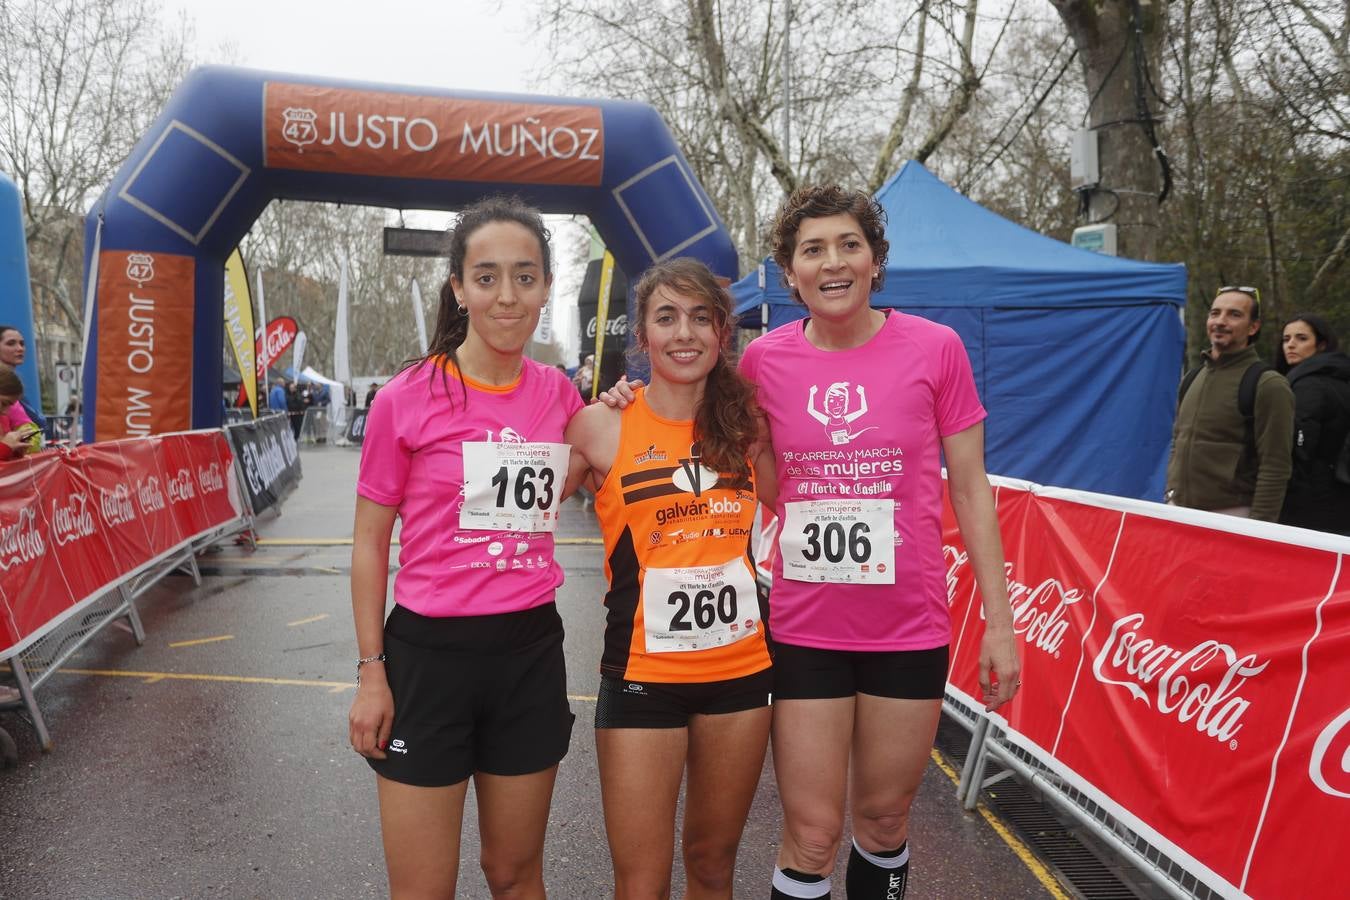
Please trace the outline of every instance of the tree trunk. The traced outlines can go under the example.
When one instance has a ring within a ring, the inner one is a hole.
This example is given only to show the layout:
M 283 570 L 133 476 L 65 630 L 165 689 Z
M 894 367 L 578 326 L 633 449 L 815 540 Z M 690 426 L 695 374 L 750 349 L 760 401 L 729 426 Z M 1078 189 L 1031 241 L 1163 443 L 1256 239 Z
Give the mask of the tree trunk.
M 1110 221 L 1117 225 L 1118 255 L 1143 260 L 1155 260 L 1159 224 L 1159 195 L 1162 183 L 1159 159 L 1150 140 L 1140 101 L 1142 95 L 1150 118 L 1159 118 L 1162 103 L 1153 87 L 1159 83 L 1158 63 L 1165 33 L 1167 0 L 1051 0 L 1075 43 L 1084 70 L 1085 86 L 1091 99 L 1088 120 L 1098 136 L 1100 187 L 1091 194 L 1088 210 L 1091 222 Z M 1139 35 L 1136 41 L 1134 14 L 1137 10 Z

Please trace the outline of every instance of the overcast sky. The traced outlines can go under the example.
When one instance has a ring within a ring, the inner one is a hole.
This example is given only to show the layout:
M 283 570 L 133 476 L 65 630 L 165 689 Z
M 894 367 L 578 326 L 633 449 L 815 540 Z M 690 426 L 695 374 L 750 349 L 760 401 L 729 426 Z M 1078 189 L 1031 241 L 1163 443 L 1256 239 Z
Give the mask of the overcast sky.
M 203 63 L 227 63 L 283 73 L 324 76 L 401 85 L 509 93 L 551 93 L 536 82 L 530 68 L 547 55 L 547 48 L 530 33 L 525 3 L 490 0 L 326 0 L 161 0 L 164 17 L 170 21 L 183 14 L 195 24 L 195 59 Z M 571 322 L 581 273 L 569 266 L 563 255 L 554 254 L 560 265 L 555 275 L 554 315 Z M 447 219 L 440 213 L 406 217 L 408 225 L 440 228 Z M 563 333 L 570 362 L 575 363 L 577 335 Z M 561 219 L 549 221 L 555 233 L 573 227 Z

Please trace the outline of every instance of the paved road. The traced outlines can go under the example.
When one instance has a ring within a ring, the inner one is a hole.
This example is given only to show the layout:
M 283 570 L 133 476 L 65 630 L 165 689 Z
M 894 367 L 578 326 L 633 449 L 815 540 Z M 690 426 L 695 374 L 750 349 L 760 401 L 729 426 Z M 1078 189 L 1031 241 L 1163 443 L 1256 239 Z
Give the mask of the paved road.
M 264 543 L 256 553 L 232 545 L 202 558 L 203 585 L 179 575 L 167 577 L 139 603 L 149 638 L 137 648 L 125 628 L 110 627 L 46 683 L 38 695 L 57 746 L 42 755 L 27 728 L 11 713 L 0 717 L 20 743 L 20 766 L 0 775 L 0 898 L 378 897 L 386 894 L 373 776 L 346 743 L 346 712 L 352 696 L 354 647 L 347 584 L 357 451 L 306 447 L 302 455 L 306 478 L 281 515 L 260 524 Z M 560 534 L 559 556 L 568 574 L 557 601 L 567 628 L 569 687 L 577 717 L 571 752 L 561 767 L 547 845 L 547 879 L 552 897 L 600 898 L 611 893 L 591 726 L 603 618 L 603 571 L 597 529 L 588 511 L 572 500 Z M 915 806 L 913 898 L 1032 898 L 1051 893 L 985 818 L 958 809 L 950 776 L 931 764 Z M 741 846 L 736 896 L 765 898 L 777 840 L 780 810 L 768 762 Z M 471 809 L 466 824 L 460 896 L 489 896 L 476 864 L 477 844 Z

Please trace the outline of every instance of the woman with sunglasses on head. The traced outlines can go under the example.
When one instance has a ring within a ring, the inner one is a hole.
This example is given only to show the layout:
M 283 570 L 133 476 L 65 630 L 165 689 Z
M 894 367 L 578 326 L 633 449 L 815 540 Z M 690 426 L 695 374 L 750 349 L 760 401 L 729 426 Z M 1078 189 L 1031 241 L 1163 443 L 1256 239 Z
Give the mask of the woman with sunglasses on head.
M 771 667 L 750 545 L 757 493 L 771 492 L 773 475 L 756 466 L 758 423 L 752 388 L 738 375 L 728 355 L 733 327 L 730 296 L 703 264 L 688 258 L 654 264 L 636 286 L 636 339 L 651 364 L 651 384 L 636 391 L 623 411 L 598 404 L 583 409 L 566 429 L 574 460 L 568 487 L 584 483 L 592 490 L 605 545 L 608 612 L 595 723 L 604 812 L 618 898 L 670 897 L 676 810 L 682 779 L 687 778 L 683 841 L 687 898 L 730 898 L 738 844 L 763 764 L 770 722 Z
M 740 370 L 755 384 L 769 427 L 777 473 L 779 533 L 770 606 L 775 652 L 773 760 L 785 818 L 772 898 L 827 898 L 848 808 L 854 830 L 845 881 L 850 900 L 895 900 L 905 895 L 909 866 L 909 809 L 929 758 L 945 687 L 951 638 L 941 534 L 941 456 L 945 456 L 951 501 L 982 594 L 986 621 L 979 662 L 985 705 L 994 710 L 1015 696 L 1020 669 L 1006 589 L 1000 534 L 983 459 L 983 411 L 964 347 L 950 328 L 894 310 L 873 309 L 869 297 L 881 286 L 888 249 L 881 207 L 867 195 L 830 186 L 798 189 L 780 206 L 772 230 L 773 252 L 794 298 L 806 305 L 808 316 L 755 340 L 745 351 Z
M 1289 379 L 1295 402 L 1293 466 L 1280 518 L 1281 523 L 1322 531 L 1350 535 L 1350 484 L 1337 479 L 1337 463 L 1350 431 L 1350 357 L 1339 351 L 1337 337 L 1327 321 L 1317 314 L 1300 313 L 1287 322 L 1282 332 L 1282 348 L 1275 368 Z
M 383 840 L 392 896 L 455 896 L 464 804 L 470 776 L 476 789 L 482 868 L 493 897 L 543 897 L 542 850 L 557 766 L 567 750 L 573 718 L 568 705 L 560 619 L 553 598 L 564 577 L 554 557 L 552 535 L 568 465 L 563 429 L 582 401 L 563 373 L 522 356 L 550 291 L 552 276 L 547 231 L 538 212 L 513 199 L 488 198 L 462 212 L 450 237 L 448 277 L 430 350 L 381 388 L 370 407 L 358 482 L 351 583 L 358 648 L 358 690 L 349 715 L 350 743 L 376 771 Z M 402 520 L 393 612 L 384 620 L 390 539 L 396 517 Z

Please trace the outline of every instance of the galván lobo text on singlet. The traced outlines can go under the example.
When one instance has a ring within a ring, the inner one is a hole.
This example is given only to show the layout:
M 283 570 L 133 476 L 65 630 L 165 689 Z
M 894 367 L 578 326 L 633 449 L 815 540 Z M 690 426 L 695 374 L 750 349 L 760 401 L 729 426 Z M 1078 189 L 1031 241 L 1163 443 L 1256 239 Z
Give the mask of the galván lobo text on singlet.
M 594 502 L 607 552 L 605 566 L 610 587 L 605 599 L 608 613 L 601 669 L 605 675 L 637 681 L 695 683 L 741 678 L 770 666 L 763 621 L 765 617 L 749 546 L 756 502 L 753 473 L 742 477 L 714 471 L 703 465 L 693 440 L 693 422 L 665 420 L 653 412 L 640 389 L 634 402 L 623 413 L 618 452 Z

